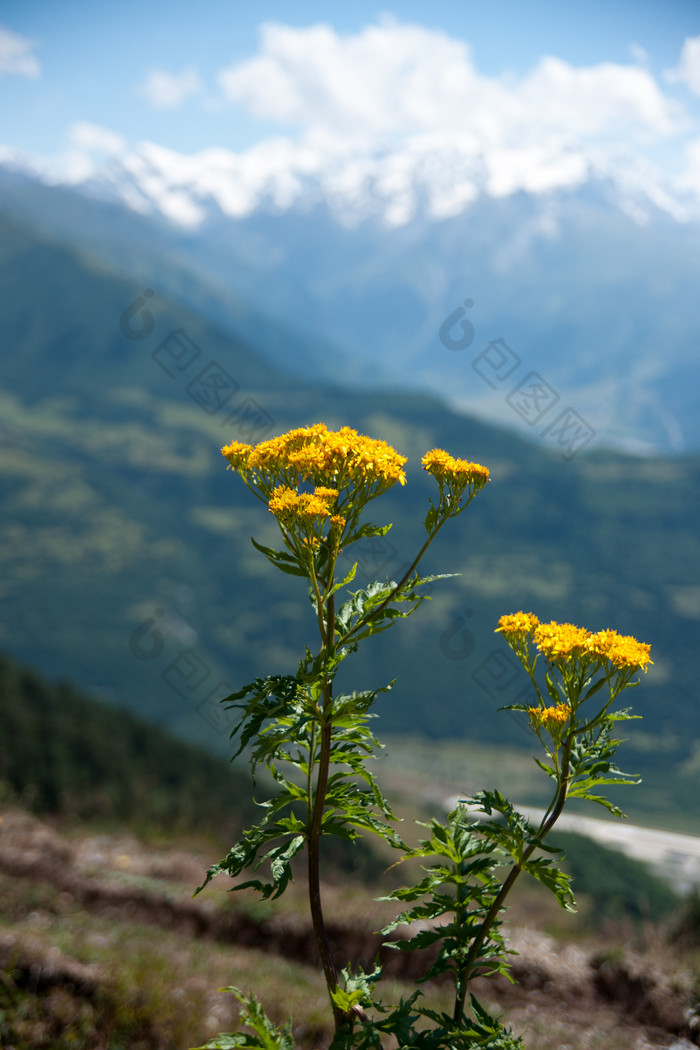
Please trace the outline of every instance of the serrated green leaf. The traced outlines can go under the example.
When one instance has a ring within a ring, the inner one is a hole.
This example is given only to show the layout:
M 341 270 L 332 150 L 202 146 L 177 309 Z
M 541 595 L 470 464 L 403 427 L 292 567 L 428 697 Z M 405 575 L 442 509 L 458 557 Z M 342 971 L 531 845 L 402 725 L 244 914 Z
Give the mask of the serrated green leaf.
M 360 990 L 348 991 L 342 988 L 335 988 L 331 993 L 331 998 L 333 1002 L 338 1008 L 347 1013 L 362 1002 L 365 997 L 364 993 Z
M 298 559 L 288 553 L 270 548 L 258 543 L 252 536 L 250 541 L 256 549 L 265 555 L 272 564 L 279 569 L 287 574 L 304 577 L 308 577 L 307 571 L 299 565 Z
M 583 697 L 583 701 L 587 700 L 602 688 L 606 683 L 606 678 L 602 677 L 595 682 L 587 691 Z
M 550 674 L 548 671 L 545 675 L 545 682 L 548 693 L 554 704 L 557 705 L 562 702 L 562 697 L 560 692 Z
M 220 989 L 220 991 L 231 991 L 241 1003 L 240 1022 L 253 1030 L 253 1034 L 247 1033 L 221 1034 L 203 1046 L 195 1050 L 232 1050 L 239 1047 L 245 1047 L 251 1050 L 294 1050 L 294 1042 L 291 1019 L 282 1026 L 275 1025 L 268 1017 L 254 994 L 245 994 L 235 986 Z
M 571 887 L 571 877 L 554 865 L 549 858 L 536 857 L 529 860 L 523 864 L 523 869 L 545 886 L 553 893 L 561 907 L 566 910 L 572 912 L 576 910 L 576 906 Z

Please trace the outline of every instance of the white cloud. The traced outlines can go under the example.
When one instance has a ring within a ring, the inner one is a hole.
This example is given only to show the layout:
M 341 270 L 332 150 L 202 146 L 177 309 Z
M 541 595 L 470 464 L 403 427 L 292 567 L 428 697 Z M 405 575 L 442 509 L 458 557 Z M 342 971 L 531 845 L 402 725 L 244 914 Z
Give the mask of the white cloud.
M 69 183 L 79 183 L 92 177 L 105 168 L 106 163 L 116 160 L 122 160 L 126 157 L 128 149 L 127 140 L 115 131 L 84 121 L 79 121 L 70 126 L 67 145 L 61 153 L 54 157 L 38 159 L 39 167 L 51 180 L 65 181 Z
M 513 101 L 520 104 L 520 117 L 529 119 L 534 127 L 579 139 L 609 138 L 624 133 L 626 137 L 653 135 L 663 137 L 672 134 L 678 125 L 678 114 L 673 103 L 665 98 L 650 73 L 638 67 L 605 63 L 591 67 L 575 68 L 557 58 L 548 57 L 541 60 L 537 68 L 516 86 Z
M 36 57 L 32 54 L 33 42 L 0 25 L 0 78 L 4 75 L 16 75 L 28 78 L 35 78 L 39 76 L 41 71 L 40 65 Z
M 221 71 L 218 81 L 226 97 L 259 117 L 317 132 L 372 139 L 428 132 L 472 134 L 482 146 L 542 145 L 543 138 L 573 144 L 602 139 L 667 136 L 679 123 L 675 104 L 664 96 L 650 72 L 636 65 L 602 64 L 578 69 L 555 57 L 544 57 L 526 76 L 484 76 L 477 71 L 467 45 L 438 31 L 388 20 L 343 37 L 326 24 L 299 29 L 275 23 L 263 24 L 259 54 Z
M 647 50 L 636 42 L 630 43 L 630 52 L 635 61 L 640 65 L 648 65 L 650 61 L 650 56 Z
M 667 77 L 670 81 L 684 83 L 693 94 L 700 96 L 700 36 L 686 38 L 682 47 L 678 66 L 667 72 Z
M 188 98 L 201 93 L 205 88 L 195 67 L 186 67 L 180 73 L 174 74 L 161 70 L 152 71 L 139 89 L 139 93 L 146 97 L 151 106 L 156 109 L 173 109 L 179 107 Z
M 71 126 L 69 134 L 71 144 L 78 149 L 107 156 L 123 153 L 126 149 L 127 143 L 125 138 L 112 130 L 86 122 L 77 122 Z
M 73 125 L 67 150 L 43 165 L 73 183 L 96 179 L 139 211 L 159 210 L 184 226 L 195 227 L 206 218 L 212 200 L 229 216 L 243 216 L 261 204 L 282 210 L 295 202 L 326 200 L 343 221 L 354 222 L 373 214 L 399 226 L 424 208 L 428 215 L 443 218 L 459 213 L 482 193 L 501 197 L 522 190 L 535 194 L 580 185 L 593 176 L 615 183 L 637 221 L 645 221 L 654 206 L 680 219 L 700 194 L 700 145 L 686 141 L 698 133 L 690 121 L 693 99 L 686 108 L 663 92 L 648 68 L 636 63 L 578 67 L 548 55 L 523 74 L 484 75 L 476 69 L 468 44 L 436 31 L 386 20 L 344 37 L 325 24 L 299 29 L 270 22 L 263 26 L 258 54 L 219 73 L 220 97 L 209 99 L 193 67 L 178 74 L 152 73 L 144 92 L 155 107 L 175 106 L 196 92 L 203 107 L 239 105 L 259 117 L 297 129 L 300 133 L 264 138 L 242 153 L 214 147 L 188 156 L 145 142 L 133 148 L 113 130 L 82 122 Z M 684 165 L 678 163 L 683 147 L 688 147 L 684 175 L 673 175 Z
M 688 142 L 685 149 L 686 159 L 685 170 L 679 176 L 677 180 L 677 185 L 679 189 L 689 192 L 700 199 L 700 137 Z
M 248 107 L 255 115 L 291 124 L 362 134 L 425 129 L 433 125 L 436 111 L 453 111 L 456 99 L 467 95 L 474 79 L 467 47 L 443 34 L 414 26 L 387 23 L 365 27 L 358 35 L 342 37 L 327 25 L 316 25 L 302 30 L 268 22 L 262 28 L 262 46 L 260 55 L 222 71 L 218 79 L 228 99 Z

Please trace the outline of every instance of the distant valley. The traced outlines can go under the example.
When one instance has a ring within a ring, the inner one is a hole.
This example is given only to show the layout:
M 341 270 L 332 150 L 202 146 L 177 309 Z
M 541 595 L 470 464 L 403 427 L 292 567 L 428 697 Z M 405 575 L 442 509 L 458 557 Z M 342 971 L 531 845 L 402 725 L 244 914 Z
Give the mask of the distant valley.
M 253 440 L 319 419 L 384 438 L 409 457 L 409 484 L 376 505 L 378 520 L 395 523 L 384 544 L 362 552 L 360 577 L 394 575 L 416 548 L 431 488 L 418 463 L 423 452 L 436 445 L 490 466 L 493 481 L 432 552 L 425 569 L 463 574 L 435 585 L 434 598 L 416 617 L 369 644 L 352 667 L 352 687 L 374 687 L 399 678 L 381 705 L 378 729 L 530 746 L 528 732 L 516 717 L 496 712 L 524 685 L 503 663 L 508 652 L 493 631 L 501 613 L 521 608 L 594 627 L 612 626 L 652 643 L 654 663 L 632 700 L 645 721 L 631 724 L 627 765 L 644 773 L 646 813 L 664 813 L 683 805 L 691 821 L 697 797 L 697 633 L 700 610 L 697 508 L 700 503 L 700 462 L 696 456 L 645 458 L 592 449 L 566 461 L 555 444 L 531 443 L 450 409 L 442 400 L 407 390 L 367 390 L 305 379 L 280 368 L 263 334 L 242 323 L 238 336 L 168 296 L 153 278 L 149 299 L 142 281 L 129 281 L 90 255 L 6 217 L 0 238 L 3 343 L 0 484 L 3 494 L 1 647 L 54 678 L 64 677 L 226 753 L 230 723 L 215 701 L 260 673 L 294 671 L 301 646 L 312 641 L 311 611 L 294 579 L 275 574 L 249 542 L 275 543 L 275 524 L 226 467 L 218 451 L 225 439 Z M 231 381 L 225 406 L 212 401 L 205 380 L 218 367 Z M 149 330 L 128 329 L 126 314 L 139 300 Z M 276 339 L 285 332 L 269 322 Z M 290 349 L 299 335 L 287 332 Z

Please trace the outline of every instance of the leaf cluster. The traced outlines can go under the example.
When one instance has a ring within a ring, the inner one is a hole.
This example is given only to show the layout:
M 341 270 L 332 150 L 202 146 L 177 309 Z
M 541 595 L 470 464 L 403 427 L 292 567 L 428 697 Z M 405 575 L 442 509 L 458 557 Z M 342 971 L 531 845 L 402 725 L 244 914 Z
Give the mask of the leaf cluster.
M 631 717 L 627 710 L 608 716 L 604 722 L 595 729 L 590 730 L 575 738 L 571 751 L 569 787 L 567 793 L 568 798 L 581 798 L 601 805 L 615 816 L 624 817 L 622 810 L 603 795 L 598 793 L 598 789 L 605 786 L 627 786 L 640 783 L 639 775 L 622 772 L 615 763 L 614 756 L 622 740 L 612 738 L 613 722 Z
M 417 990 L 407 999 L 403 999 L 389 1012 L 379 1004 L 374 1004 L 377 1011 L 386 1013 L 386 1017 L 368 1019 L 351 1034 L 339 1033 L 331 1045 L 331 1050 L 382 1050 L 387 1036 L 392 1036 L 400 1050 L 504 1050 L 523 1050 L 524 1044 L 522 1038 L 513 1036 L 512 1031 L 491 1015 L 474 996 L 470 995 L 471 1017 L 464 1014 L 456 1021 L 448 1014 L 416 1005 L 421 993 Z
M 418 609 L 423 602 L 430 599 L 429 595 L 419 593 L 418 588 L 440 579 L 445 579 L 455 574 L 441 574 L 422 577 L 417 573 L 413 573 L 401 583 L 372 581 L 368 586 L 353 593 L 337 612 L 336 621 L 336 633 L 339 647 L 349 646 L 353 652 L 361 640 L 391 627 L 397 619 L 406 618 Z M 358 566 L 354 565 L 350 575 L 347 579 L 352 579 Z M 406 602 L 409 608 L 399 608 Z
M 455 980 L 462 980 L 467 966 L 471 977 L 500 973 L 509 977 L 508 957 L 494 905 L 501 890 L 504 865 L 511 865 L 529 873 L 553 892 L 562 906 L 570 909 L 573 905 L 568 876 L 554 865 L 551 858 L 535 855 L 535 851 L 559 852 L 544 845 L 539 834 L 498 791 L 481 793 L 465 800 L 450 814 L 445 824 L 434 818 L 426 825 L 431 835 L 405 854 L 407 858 L 436 858 L 424 869 L 425 875 L 415 885 L 395 890 L 384 899 L 412 904 L 381 931 L 386 934 L 402 926 L 419 926 L 414 935 L 389 945 L 403 952 L 437 946 L 437 954 L 423 980 L 431 979 L 443 973 L 451 973 Z
M 192 1050 L 239 1050 L 239 1048 L 250 1048 L 250 1050 L 294 1050 L 294 1041 L 291 1020 L 280 1026 L 275 1025 L 269 1018 L 254 993 L 247 994 L 235 986 L 230 986 L 219 990 L 232 992 L 241 1004 L 239 1019 L 241 1024 L 252 1031 L 219 1035 L 202 1046 Z
M 314 772 L 319 762 L 323 733 L 327 732 L 329 769 L 320 832 L 353 842 L 364 830 L 378 835 L 395 847 L 401 847 L 401 838 L 387 822 L 394 817 L 367 763 L 381 746 L 367 725 L 376 696 L 392 687 L 337 695 L 324 713 L 320 707 L 319 680 L 315 667 L 317 659 L 308 653 L 297 677 L 279 675 L 259 678 L 223 701 L 229 709 L 238 709 L 241 717 L 230 735 L 239 737 L 238 753 L 249 747 L 252 772 L 262 764 L 272 776 L 277 789 L 273 797 L 257 804 L 265 811 L 258 823 L 246 830 L 221 862 L 211 867 L 199 892 L 218 874 L 226 873 L 234 878 L 249 870 L 258 871 L 265 862 L 269 868 L 270 880 L 255 878 L 234 885 L 233 890 L 252 888 L 265 899 L 279 898 L 292 878 L 292 860 L 304 847 L 311 832 Z

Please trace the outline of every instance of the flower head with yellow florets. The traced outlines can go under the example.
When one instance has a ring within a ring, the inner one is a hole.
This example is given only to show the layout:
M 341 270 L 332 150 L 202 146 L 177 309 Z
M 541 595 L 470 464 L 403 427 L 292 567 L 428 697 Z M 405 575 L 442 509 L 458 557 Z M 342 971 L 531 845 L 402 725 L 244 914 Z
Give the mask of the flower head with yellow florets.
M 465 492 L 468 493 L 467 502 L 489 481 L 489 470 L 480 464 L 453 457 L 443 450 L 435 448 L 424 455 L 421 462 L 424 469 L 437 480 L 440 490 L 441 501 L 455 507 L 463 499 Z
M 520 611 L 516 613 L 501 616 L 495 633 L 502 633 L 509 645 L 527 667 L 530 661 L 529 652 L 530 645 L 534 631 L 539 625 L 539 619 L 533 614 Z
M 647 665 L 653 663 L 650 658 L 650 644 L 638 642 L 634 637 L 621 635 L 615 630 L 609 629 L 590 635 L 586 642 L 586 649 L 593 657 L 602 662 L 607 661 L 614 669 L 635 671 L 640 668 L 646 673 Z
M 528 707 L 528 716 L 531 727 L 539 737 L 542 729 L 547 731 L 555 743 L 559 743 L 564 735 L 570 720 L 572 712 L 571 707 L 564 703 L 559 703 L 555 706 L 547 707 Z
M 234 441 L 221 450 L 230 465 L 257 496 L 266 502 L 285 533 L 299 531 L 304 548 L 317 548 L 322 539 L 331 537 L 335 546 L 339 545 L 349 517 L 354 525 L 364 504 L 398 483 L 405 484 L 404 464 L 407 460 L 384 441 L 367 437 L 347 426 L 333 432 L 320 422 L 308 427 L 298 428 L 253 446 Z M 313 486 L 313 491 L 302 491 L 301 485 Z M 322 530 L 326 524 L 329 530 L 325 537 Z
M 616 630 L 608 629 L 594 633 L 587 629 L 568 623 L 541 623 L 535 614 L 520 612 L 501 616 L 495 632 L 502 633 L 511 647 L 522 642 L 533 643 L 538 651 L 550 664 L 561 665 L 576 661 L 583 666 L 604 668 L 607 664 L 608 670 L 627 671 L 646 670 L 650 660 L 650 644 L 638 642 L 634 637 L 620 635 Z
M 251 446 L 235 442 L 223 448 L 222 453 L 250 487 L 267 499 L 273 488 L 280 484 L 296 488 L 304 481 L 341 491 L 348 488 L 363 489 L 365 498 L 373 498 L 398 483 L 405 484 L 404 464 L 407 460 L 384 441 L 367 437 L 347 426 L 332 432 L 322 422 L 308 427 L 294 429 L 285 434 Z
M 338 491 L 326 488 L 316 488 L 312 493 L 304 492 L 300 493 L 293 489 L 283 485 L 277 487 L 273 492 L 268 503 L 269 510 L 281 521 L 289 523 L 298 517 L 302 522 L 309 523 L 329 517 L 332 506 L 338 495 Z
M 405 458 L 384 441 L 367 437 L 346 426 L 337 431 L 330 430 L 322 422 L 311 426 L 293 429 L 283 435 L 252 445 L 235 441 L 222 448 L 222 453 L 253 493 L 266 502 L 285 532 L 301 528 L 314 534 L 306 537 L 305 545 L 316 547 L 322 539 L 330 540 L 334 550 L 363 536 L 383 535 L 389 527 L 359 526 L 360 513 L 367 502 L 386 492 L 397 483 L 405 484 Z M 431 506 L 426 523 L 429 533 L 464 508 L 489 479 L 489 470 L 479 464 L 456 458 L 439 449 L 433 449 L 422 458 L 423 467 L 436 478 L 440 489 L 440 501 L 438 507 Z M 312 492 L 302 491 L 304 485 L 314 487 Z M 326 523 L 329 531 L 323 537 L 322 528 Z
M 533 639 L 537 648 L 549 663 L 563 663 L 581 658 L 587 653 L 586 642 L 591 632 L 584 628 L 581 628 L 569 623 L 559 623 L 552 621 L 547 624 L 538 624 L 533 633 Z
M 541 729 L 547 730 L 557 746 L 561 741 L 565 731 L 575 733 L 599 724 L 615 697 L 630 684 L 635 672 L 646 669 L 650 661 L 650 646 L 630 636 L 622 636 L 613 630 L 604 630 L 596 633 L 569 623 L 541 623 L 534 614 L 521 612 L 501 616 L 496 630 L 501 633 L 520 660 L 530 677 L 539 702 L 538 706 L 513 705 L 518 709 L 527 711 L 531 727 L 539 736 Z M 597 714 L 580 723 L 577 714 L 580 705 L 595 695 L 607 682 L 608 694 Z M 536 678 L 535 669 L 539 655 L 544 657 L 550 667 L 546 677 L 548 692 L 551 698 L 561 697 L 554 707 L 548 706 Z

